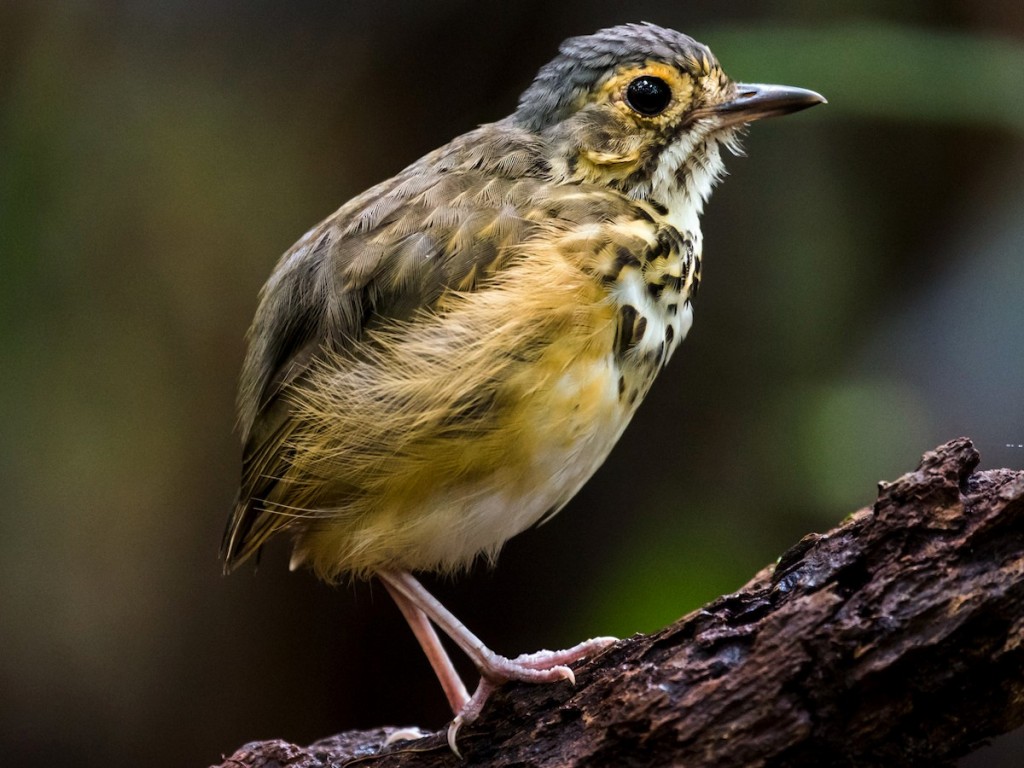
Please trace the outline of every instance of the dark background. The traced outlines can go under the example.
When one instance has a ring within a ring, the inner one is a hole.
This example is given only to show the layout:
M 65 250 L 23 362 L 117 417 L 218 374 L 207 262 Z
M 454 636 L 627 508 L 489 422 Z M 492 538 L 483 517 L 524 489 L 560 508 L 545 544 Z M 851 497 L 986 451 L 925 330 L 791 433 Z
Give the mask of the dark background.
M 569 645 L 587 636 L 653 630 L 745 580 L 809 531 L 826 529 L 872 499 L 876 482 L 911 470 L 922 452 L 961 433 L 975 438 L 986 468 L 1024 464 L 1024 4 L 1006 2 L 522 2 L 512 6 L 466 2 L 4 2 L 0 9 L 0 751 L 7 766 L 205 766 L 250 739 L 277 737 L 304 742 L 345 729 L 389 723 L 440 727 L 448 717 L 444 699 L 411 635 L 379 586 L 327 587 L 287 569 L 284 542 L 270 548 L 259 571 L 221 577 L 216 552 L 239 472 L 232 403 L 244 336 L 260 288 L 281 251 L 345 200 L 464 130 L 504 115 L 563 38 L 620 22 L 646 20 L 681 29 L 709 44 L 735 79 L 806 86 L 823 92 L 831 103 L 800 115 L 756 125 L 704 217 L 705 269 L 694 329 L 605 466 L 556 520 L 509 543 L 496 572 L 481 568 L 454 584 L 429 582 L 464 621 L 500 652 Z M 1012 738 L 971 765 L 1020 765 Z

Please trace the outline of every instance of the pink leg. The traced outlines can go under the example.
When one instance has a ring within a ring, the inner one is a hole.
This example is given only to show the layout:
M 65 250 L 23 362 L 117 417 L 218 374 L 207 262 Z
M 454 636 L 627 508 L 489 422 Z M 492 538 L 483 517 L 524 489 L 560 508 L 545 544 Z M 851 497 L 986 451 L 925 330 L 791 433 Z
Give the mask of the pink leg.
M 574 673 L 567 665 L 592 654 L 614 642 L 615 638 L 594 638 L 564 651 L 541 651 L 509 659 L 493 652 L 438 601 L 410 573 L 384 571 L 377 574 L 393 595 L 397 594 L 432 621 L 464 651 L 480 672 L 481 680 L 477 689 L 459 710 L 448 731 L 448 742 L 456 754 L 455 738 L 461 725 L 476 719 L 490 694 L 503 683 L 510 680 L 541 683 L 565 680 L 575 683 Z M 445 681 L 438 672 L 443 687 Z
M 437 635 L 424 612 L 388 583 L 384 580 L 384 585 L 399 608 L 420 644 L 444 691 L 454 714 L 458 715 L 465 707 L 470 699 L 467 691 Z

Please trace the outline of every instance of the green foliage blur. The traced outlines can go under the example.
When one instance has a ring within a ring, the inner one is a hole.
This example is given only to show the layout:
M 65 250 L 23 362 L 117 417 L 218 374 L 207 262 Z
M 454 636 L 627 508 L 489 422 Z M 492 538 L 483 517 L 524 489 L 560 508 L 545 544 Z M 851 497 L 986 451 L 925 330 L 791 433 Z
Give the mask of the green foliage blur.
M 447 717 L 444 700 L 410 635 L 379 586 L 328 587 L 286 569 L 285 543 L 270 549 L 257 572 L 221 577 L 216 550 L 238 477 L 233 391 L 258 291 L 281 251 L 345 200 L 474 125 L 502 117 L 564 37 L 627 21 L 648 20 L 685 31 L 710 45 L 734 79 L 813 87 L 829 105 L 755 126 L 704 216 L 705 268 L 694 328 L 608 462 L 558 519 L 511 542 L 494 573 L 482 568 L 454 583 L 433 583 L 442 599 L 493 647 L 508 654 L 572 644 L 586 636 L 654 630 L 741 584 L 809 531 L 825 530 L 873 499 L 875 484 L 913 469 L 922 452 L 963 433 L 975 439 L 986 467 L 1024 465 L 1024 7 L 1008 0 L 980 2 L 639 2 L 485 3 L 40 2 L 10 0 L 0 5 L 0 639 L 0 752 L 10 766 L 208 765 L 249 740 L 278 737 L 304 742 L 346 729 L 392 723 L 439 727 Z

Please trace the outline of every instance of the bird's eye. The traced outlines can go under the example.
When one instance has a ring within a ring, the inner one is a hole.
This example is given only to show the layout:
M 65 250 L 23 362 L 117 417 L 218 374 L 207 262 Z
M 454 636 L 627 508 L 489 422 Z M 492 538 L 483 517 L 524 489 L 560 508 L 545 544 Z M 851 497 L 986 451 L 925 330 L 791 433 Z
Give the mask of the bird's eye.
M 673 95 L 668 84 L 660 78 L 651 76 L 642 76 L 633 80 L 628 86 L 626 92 L 626 99 L 629 106 L 637 112 L 645 116 L 655 116 L 663 112 L 670 102 Z

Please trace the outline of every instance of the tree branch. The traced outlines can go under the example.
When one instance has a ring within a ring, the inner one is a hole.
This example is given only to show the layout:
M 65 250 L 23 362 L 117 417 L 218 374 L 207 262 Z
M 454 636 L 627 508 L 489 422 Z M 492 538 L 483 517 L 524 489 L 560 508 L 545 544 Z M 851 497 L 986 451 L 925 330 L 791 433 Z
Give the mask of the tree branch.
M 926 454 L 917 470 L 881 487 L 878 500 L 824 535 L 810 534 L 736 593 L 722 597 L 657 633 L 623 640 L 577 669 L 578 686 L 510 684 L 493 697 L 479 720 L 459 733 L 462 762 L 446 748 L 443 732 L 381 749 L 392 728 L 347 732 L 302 748 L 276 740 L 245 745 L 222 768 L 362 766 L 703 766 L 940 765 L 971 751 L 986 739 L 1024 724 L 1024 472 L 994 470 L 975 473 L 979 453 L 963 437 Z

